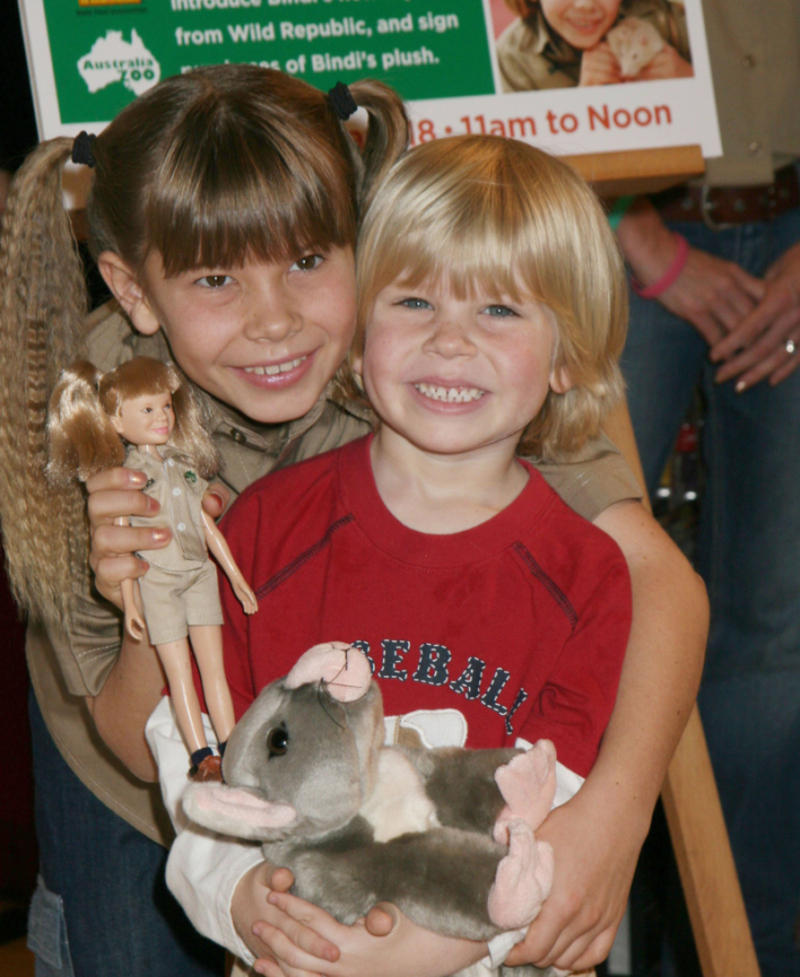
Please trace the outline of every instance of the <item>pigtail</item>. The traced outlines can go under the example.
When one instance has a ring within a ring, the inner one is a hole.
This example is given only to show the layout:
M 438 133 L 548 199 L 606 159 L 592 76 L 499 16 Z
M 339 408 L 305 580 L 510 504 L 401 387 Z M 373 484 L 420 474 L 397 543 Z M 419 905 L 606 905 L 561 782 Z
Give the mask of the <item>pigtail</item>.
M 168 369 L 174 373 L 178 385 L 172 388 L 173 404 L 175 416 L 175 426 L 171 439 L 171 443 L 175 449 L 190 458 L 198 470 L 198 474 L 207 480 L 213 477 L 219 469 L 219 454 L 210 436 L 203 425 L 200 410 L 188 382 L 172 365 L 168 364 Z
M 51 485 L 64 490 L 77 481 L 84 482 L 101 471 L 122 465 L 125 457 L 125 448 L 100 401 L 98 393 L 102 373 L 90 362 L 82 360 L 63 371 L 51 398 L 47 424 L 49 456 L 46 472 Z
M 376 80 L 365 79 L 351 84 L 349 88 L 357 105 L 366 109 L 369 115 L 369 124 L 364 145 L 361 152 L 362 170 L 358 194 L 359 212 L 363 215 L 374 188 L 379 185 L 386 173 L 408 147 L 410 136 L 408 117 L 402 100 L 391 88 Z
M 39 145 L 20 170 L 11 186 L 0 242 L 0 347 L 4 351 L 0 389 L 0 508 L 10 580 L 18 601 L 35 619 L 50 619 L 64 607 L 60 570 L 72 562 L 75 525 L 85 525 L 84 506 L 79 491 L 56 492 L 44 476 L 47 457 L 46 419 L 49 396 L 61 369 L 76 356 L 88 304 L 83 271 L 71 225 L 62 203 L 61 167 L 70 154 L 73 140 L 60 138 Z M 78 547 L 86 550 L 85 533 Z

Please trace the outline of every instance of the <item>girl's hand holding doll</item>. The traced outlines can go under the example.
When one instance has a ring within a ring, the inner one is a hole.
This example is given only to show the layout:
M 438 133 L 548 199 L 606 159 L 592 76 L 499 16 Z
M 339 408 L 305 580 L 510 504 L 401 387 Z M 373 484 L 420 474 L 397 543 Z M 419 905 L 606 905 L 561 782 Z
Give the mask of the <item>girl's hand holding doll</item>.
M 145 474 L 127 468 L 115 467 L 98 473 L 86 481 L 86 488 L 89 494 L 88 511 L 91 539 L 89 562 L 95 577 L 95 586 L 99 593 L 118 607 L 123 607 L 121 584 L 125 579 L 138 579 L 147 572 L 149 563 L 135 555 L 138 551 L 160 549 L 169 544 L 171 531 L 163 527 L 131 527 L 128 522 L 130 516 L 151 517 L 158 515 L 160 507 L 157 501 L 143 492 L 146 482 Z M 229 504 L 230 493 L 226 486 L 218 482 L 210 484 L 203 497 L 203 510 L 213 519 L 218 518 Z

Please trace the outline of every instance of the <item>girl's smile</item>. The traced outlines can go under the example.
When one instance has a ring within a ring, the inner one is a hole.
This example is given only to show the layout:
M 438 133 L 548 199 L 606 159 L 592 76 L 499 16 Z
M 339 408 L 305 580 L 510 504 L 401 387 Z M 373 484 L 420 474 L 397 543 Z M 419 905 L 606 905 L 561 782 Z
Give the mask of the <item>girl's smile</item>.
M 241 267 L 230 269 L 194 269 L 167 279 L 159 253 L 152 253 L 146 261 L 138 300 L 123 305 L 139 331 L 150 334 L 163 327 L 175 359 L 195 384 L 251 419 L 263 423 L 281 423 L 304 415 L 312 408 L 342 362 L 353 335 L 355 316 L 355 278 L 352 248 L 346 247 L 276 262 L 249 260 Z

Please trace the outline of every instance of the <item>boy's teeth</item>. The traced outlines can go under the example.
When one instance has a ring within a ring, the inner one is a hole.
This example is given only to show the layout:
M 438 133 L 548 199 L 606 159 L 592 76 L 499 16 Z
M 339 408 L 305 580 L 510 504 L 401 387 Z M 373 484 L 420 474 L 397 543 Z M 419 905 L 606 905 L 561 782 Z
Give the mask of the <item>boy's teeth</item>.
M 269 375 L 275 375 L 279 373 L 287 372 L 299 366 L 307 357 L 303 356 L 291 361 L 285 362 L 279 365 L 274 365 L 266 367 L 259 366 L 255 367 L 245 367 L 245 372 L 255 374 L 260 376 Z
M 424 396 L 437 401 L 451 403 L 467 403 L 481 398 L 486 392 L 477 388 L 449 387 L 438 386 L 426 383 L 419 383 L 414 386 Z

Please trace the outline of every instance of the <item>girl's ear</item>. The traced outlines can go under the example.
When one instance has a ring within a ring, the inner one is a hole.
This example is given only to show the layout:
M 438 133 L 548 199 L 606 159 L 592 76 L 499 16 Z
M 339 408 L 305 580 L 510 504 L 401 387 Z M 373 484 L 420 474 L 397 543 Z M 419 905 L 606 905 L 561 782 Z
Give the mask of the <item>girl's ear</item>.
M 116 252 L 104 251 L 97 257 L 97 266 L 106 284 L 137 330 L 146 335 L 153 335 L 159 330 L 160 324 L 148 301 L 147 297 L 132 268 Z
M 108 417 L 111 423 L 111 424 L 118 435 L 122 436 L 123 432 L 122 428 L 123 426 L 121 418 L 117 415 L 112 415 Z
M 549 386 L 556 394 L 566 394 L 574 385 L 568 368 L 565 365 L 555 366 L 551 372 L 549 380 Z

